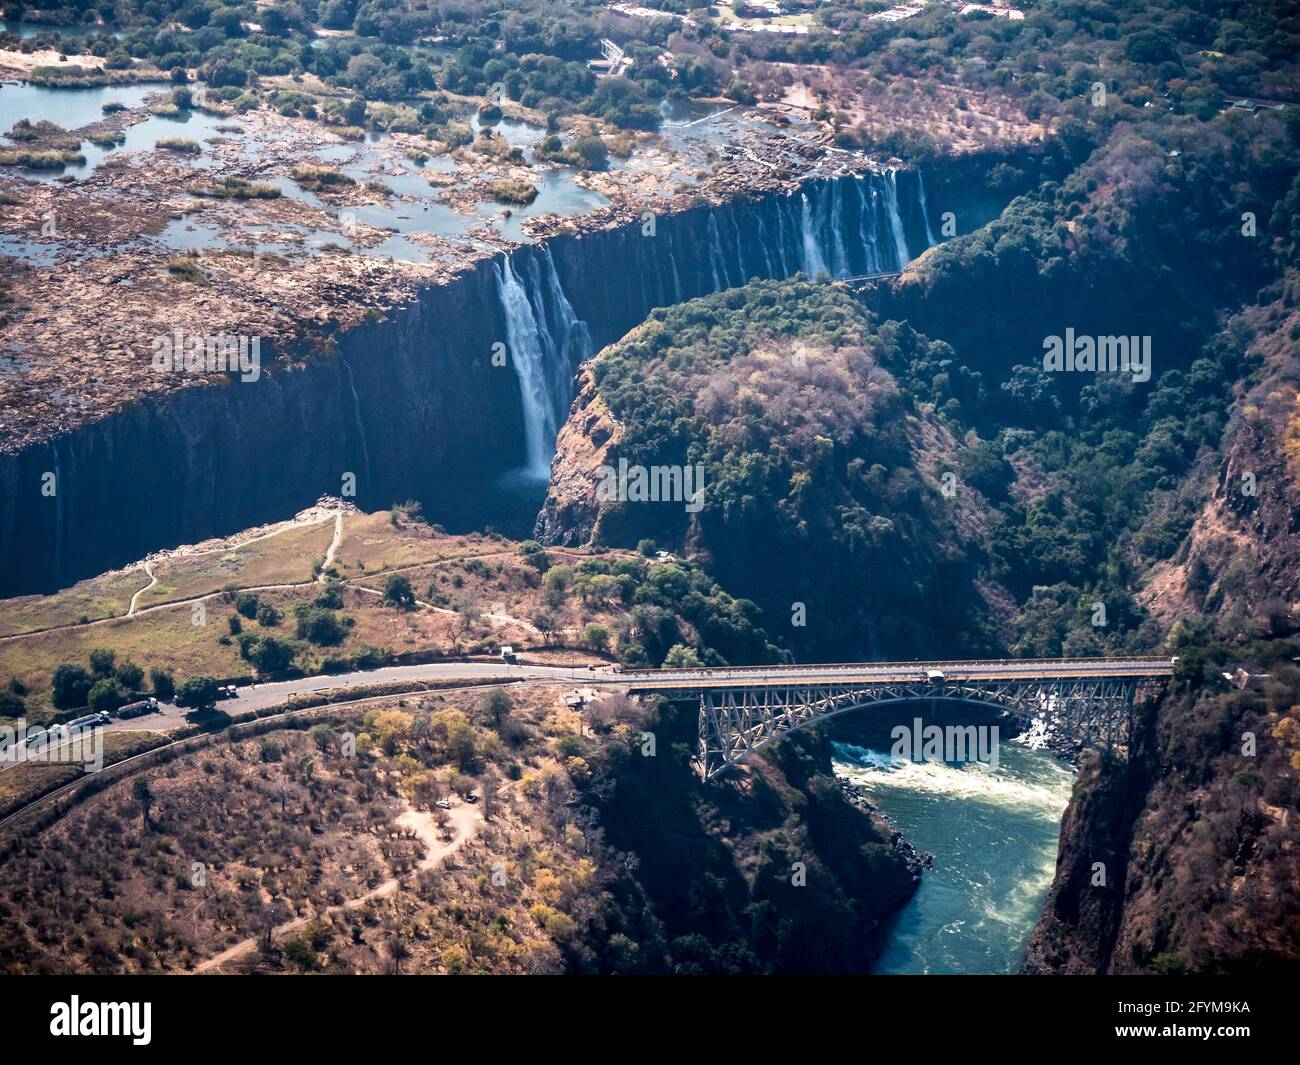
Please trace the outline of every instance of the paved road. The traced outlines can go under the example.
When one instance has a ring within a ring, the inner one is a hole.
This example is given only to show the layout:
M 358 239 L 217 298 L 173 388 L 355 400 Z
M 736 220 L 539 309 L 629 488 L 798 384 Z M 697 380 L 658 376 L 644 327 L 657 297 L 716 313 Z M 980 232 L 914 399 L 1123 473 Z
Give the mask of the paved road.
M 608 667 L 595 668 L 478 662 L 444 662 L 400 666 L 242 686 L 236 699 L 218 704 L 230 713 L 265 709 L 285 702 L 293 696 L 401 683 L 441 683 L 489 681 L 524 684 L 571 684 L 585 687 L 627 689 L 637 692 L 688 692 L 711 688 L 732 688 L 815 683 L 882 683 L 925 679 L 929 670 L 942 672 L 946 681 L 1038 680 L 1104 677 L 1158 679 L 1172 675 L 1172 658 L 1095 658 L 1087 659 L 864 663 L 615 672 Z M 164 731 L 185 724 L 184 711 L 165 705 L 162 714 L 111 723 L 106 731 Z M 0 770 L 23 760 L 25 753 L 20 745 L 7 759 L 0 759 Z

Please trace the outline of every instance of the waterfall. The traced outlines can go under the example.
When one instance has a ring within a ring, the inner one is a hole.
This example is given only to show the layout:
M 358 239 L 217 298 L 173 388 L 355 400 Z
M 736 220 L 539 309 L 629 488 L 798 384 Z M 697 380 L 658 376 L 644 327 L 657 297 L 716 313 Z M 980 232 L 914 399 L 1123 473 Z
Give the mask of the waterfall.
M 550 449 L 557 432 L 548 397 L 545 379 L 545 359 L 540 340 L 540 329 L 525 291 L 509 259 L 507 255 L 496 269 L 499 295 L 504 314 L 510 361 L 517 377 L 521 395 L 527 471 L 544 477 L 549 473 Z
M 363 463 L 363 470 L 365 478 L 365 489 L 368 493 L 372 488 L 370 481 L 371 472 L 366 433 L 352 371 L 347 360 L 340 356 L 340 361 L 343 367 L 352 399 L 353 411 L 362 451 Z
M 801 192 L 801 223 L 804 273 L 811 279 L 823 273 L 830 273 L 817 243 L 814 228 L 812 207 L 806 193 Z
M 765 270 L 764 277 L 775 277 L 769 246 L 769 238 L 761 209 L 756 213 L 759 241 L 763 254 Z
M 860 209 L 859 214 L 859 232 L 863 247 L 864 269 L 867 274 L 878 271 L 878 254 L 876 246 L 874 225 L 869 227 L 868 223 L 874 199 L 874 190 L 869 189 L 869 183 L 859 175 L 854 181 L 858 196 Z
M 835 276 L 843 277 L 852 273 L 848 263 L 847 255 L 841 234 L 841 221 L 843 206 L 840 181 L 833 181 L 828 190 L 826 212 L 830 237 L 830 246 L 831 264 Z
M 715 291 L 721 291 L 725 288 L 731 288 L 730 280 L 720 241 L 720 236 L 714 213 L 710 213 L 707 224 L 707 228 L 710 242 L 710 262 L 712 269 Z M 722 272 L 727 284 L 723 285 L 719 277 L 718 263 L 722 264 Z
M 918 193 L 918 199 L 921 212 L 924 223 L 927 242 L 927 247 L 932 246 L 937 243 L 931 227 L 924 185 L 923 173 L 918 169 L 917 173 Z
M 63 570 L 62 563 L 64 536 L 64 500 L 65 486 L 63 481 L 59 450 L 58 437 L 50 441 L 54 461 L 55 521 L 54 583 L 56 587 L 62 587 L 61 578 Z
M 899 212 L 897 196 L 896 169 L 891 168 L 886 173 L 884 188 L 885 204 L 894 241 L 897 259 L 897 269 L 902 270 L 910 260 L 903 223 Z
M 563 360 L 559 367 L 562 389 L 568 389 L 575 368 L 592 353 L 592 344 L 586 322 L 578 319 L 569 300 L 563 290 L 549 247 L 542 244 L 540 258 L 558 328 L 557 332 L 560 339 L 559 351 Z M 560 414 L 567 409 L 569 397 L 562 392 L 559 397 L 561 404 Z
M 786 254 L 786 235 L 784 202 L 777 200 L 776 205 L 777 237 L 777 245 L 781 266 L 781 277 L 789 277 L 792 273 L 789 266 Z
M 668 235 L 669 259 L 673 279 L 675 302 L 681 302 L 683 298 L 683 292 L 677 265 L 675 259 L 672 236 L 670 231 Z
M 750 275 L 746 269 L 743 251 L 743 244 L 742 235 L 736 217 L 736 210 L 734 206 L 729 212 L 736 243 L 738 259 L 738 263 L 740 270 L 740 283 L 744 285 L 748 280 Z
M 561 285 L 549 248 L 543 244 L 527 266 L 529 285 L 525 286 L 508 255 L 495 268 L 499 298 L 503 311 L 509 355 L 520 388 L 527 473 L 544 478 L 548 476 L 559 424 L 567 409 L 572 374 L 577 365 L 591 354 L 591 341 L 586 323 L 578 319 Z

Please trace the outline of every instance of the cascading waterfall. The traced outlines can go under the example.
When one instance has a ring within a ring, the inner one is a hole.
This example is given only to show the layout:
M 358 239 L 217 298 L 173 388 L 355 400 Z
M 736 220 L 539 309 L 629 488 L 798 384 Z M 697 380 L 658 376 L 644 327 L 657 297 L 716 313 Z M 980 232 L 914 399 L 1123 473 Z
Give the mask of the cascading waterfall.
M 710 243 L 710 259 L 715 291 L 731 287 L 730 279 L 720 241 L 720 236 L 714 214 L 710 214 L 707 223 L 707 227 Z M 719 276 L 719 264 L 721 264 L 722 276 Z M 725 280 L 726 284 L 721 283 Z
M 855 181 L 859 202 L 859 231 L 864 251 L 865 270 L 869 273 L 880 272 L 880 262 L 874 226 L 868 224 L 873 212 L 875 200 L 875 191 L 863 177 L 859 176 Z
M 346 359 L 340 358 L 352 398 L 353 412 L 362 452 L 365 491 L 371 490 L 371 473 L 367 439 L 358 396 L 351 367 Z
M 525 470 L 531 476 L 547 478 L 559 424 L 567 409 L 572 371 L 591 354 L 591 342 L 586 323 L 578 319 L 559 281 L 549 248 L 543 246 L 525 268 L 529 283 L 525 286 L 508 255 L 495 267 L 499 296 L 504 316 L 510 360 L 519 383 L 524 424 Z
M 840 221 L 843 216 L 841 186 L 841 182 L 835 181 L 829 187 L 829 195 L 824 197 L 826 219 L 829 232 L 829 243 L 831 262 L 836 276 L 845 276 L 851 273 L 845 247 L 842 239 Z
M 742 228 L 735 205 L 722 223 L 714 211 L 705 220 L 708 269 L 703 282 L 719 292 L 733 285 L 729 254 L 721 240 L 721 225 L 729 222 L 734 236 L 736 261 L 743 284 L 752 265 L 746 262 L 745 233 L 757 238 L 764 276 L 788 277 L 797 269 L 812 279 L 823 274 L 840 277 L 898 269 L 909 261 L 906 232 L 898 200 L 896 171 L 812 183 L 774 203 L 774 218 L 770 226 L 760 204 L 751 222 Z M 564 291 L 549 248 L 543 244 L 522 263 L 506 256 L 494 268 L 510 356 L 522 396 L 527 475 L 542 478 L 548 475 L 558 429 L 567 412 L 573 371 L 593 352 L 587 324 L 578 317 Z M 667 263 L 656 262 L 656 291 L 667 291 L 665 272 L 671 274 L 672 298 L 678 302 L 693 295 L 680 274 L 675 252 L 675 238 L 671 228 L 667 234 Z M 651 305 L 643 263 L 640 281 L 642 302 Z M 927 239 L 932 237 L 925 207 Z M 851 193 L 843 186 L 851 179 Z
M 924 223 L 927 242 L 928 247 L 933 246 L 936 242 L 931 226 L 929 216 L 923 174 L 919 169 L 917 173 L 918 195 L 918 202 Z
M 62 565 L 64 534 L 64 496 L 66 488 L 63 482 L 62 469 L 59 452 L 59 441 L 56 437 L 50 444 L 53 453 L 55 506 L 54 577 L 57 585 L 61 587 Z
M 801 226 L 804 273 L 810 278 L 815 278 L 824 273 L 828 274 L 831 272 L 827 266 L 816 238 L 812 207 L 806 192 L 801 192 Z
M 545 384 L 545 357 L 540 340 L 540 330 L 526 293 L 507 255 L 496 268 L 499 294 L 504 314 L 509 357 L 519 384 L 522 404 L 526 467 L 528 473 L 545 477 L 549 471 L 551 451 L 557 430 Z
M 672 235 L 670 231 L 668 235 L 669 256 L 674 288 L 674 295 L 675 301 L 681 302 L 683 290 L 675 257 Z
M 886 171 L 884 190 L 885 204 L 896 250 L 896 268 L 902 270 L 910 260 L 903 223 L 898 207 L 896 170 L 892 168 Z

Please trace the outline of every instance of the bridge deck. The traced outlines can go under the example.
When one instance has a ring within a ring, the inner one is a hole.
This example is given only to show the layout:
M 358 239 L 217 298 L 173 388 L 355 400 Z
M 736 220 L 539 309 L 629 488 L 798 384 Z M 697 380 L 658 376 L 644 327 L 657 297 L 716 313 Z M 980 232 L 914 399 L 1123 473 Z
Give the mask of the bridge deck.
M 946 682 L 1033 681 L 1083 679 L 1163 679 L 1173 675 L 1174 658 L 1141 657 L 1081 659 L 954 661 L 862 663 L 828 663 L 791 666 L 778 665 L 687 670 L 646 670 L 624 673 L 621 679 L 633 691 L 694 691 L 710 688 L 738 689 L 777 686 L 869 685 L 926 680 L 931 671 L 942 672 Z

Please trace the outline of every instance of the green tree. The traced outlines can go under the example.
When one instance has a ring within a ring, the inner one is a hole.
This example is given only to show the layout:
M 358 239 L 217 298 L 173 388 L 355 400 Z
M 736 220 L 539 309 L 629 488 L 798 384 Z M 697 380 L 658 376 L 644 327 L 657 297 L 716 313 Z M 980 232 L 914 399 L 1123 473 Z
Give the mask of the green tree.
M 594 650 L 603 652 L 607 650 L 611 634 L 607 627 L 598 623 L 588 623 L 583 630 L 583 641 Z
M 256 641 L 249 651 L 249 659 L 260 673 L 273 673 L 283 671 L 291 665 L 294 657 L 293 645 L 271 636 L 266 636 Z
M 176 703 L 180 706 L 199 710 L 208 708 L 215 704 L 217 696 L 217 684 L 214 678 L 203 676 L 197 676 L 185 680 L 176 691 Z
M 672 646 L 665 657 L 663 663 L 664 668 L 675 668 L 682 669 L 697 668 L 703 665 L 697 651 L 693 648 L 679 643 Z
M 175 684 L 172 674 L 168 671 L 154 666 L 150 671 L 150 682 L 155 697 L 164 702 L 169 702 L 175 697 Z
M 88 695 L 88 703 L 91 709 L 97 712 L 112 712 L 122 705 L 125 700 L 115 680 L 105 678 L 97 681 L 91 688 Z
M 55 707 L 61 709 L 85 706 L 93 682 L 90 676 L 82 666 L 64 662 L 55 668 L 52 678 L 52 700 Z
M 103 677 L 111 675 L 113 671 L 116 655 L 114 651 L 102 648 L 94 648 L 89 653 L 89 659 L 92 671 L 96 676 Z
M 560 564 L 552 566 L 547 570 L 543 578 L 543 600 L 548 607 L 557 608 L 564 603 L 572 586 L 574 574 L 572 568 L 567 565 Z
M 384 590 L 383 601 L 385 605 L 405 610 L 413 610 L 416 604 L 415 596 L 409 581 L 406 576 L 399 574 L 391 574 L 387 579 Z
M 130 660 L 125 660 L 117 665 L 114 676 L 124 689 L 130 692 L 139 690 L 143 682 L 144 672 L 142 668 Z

